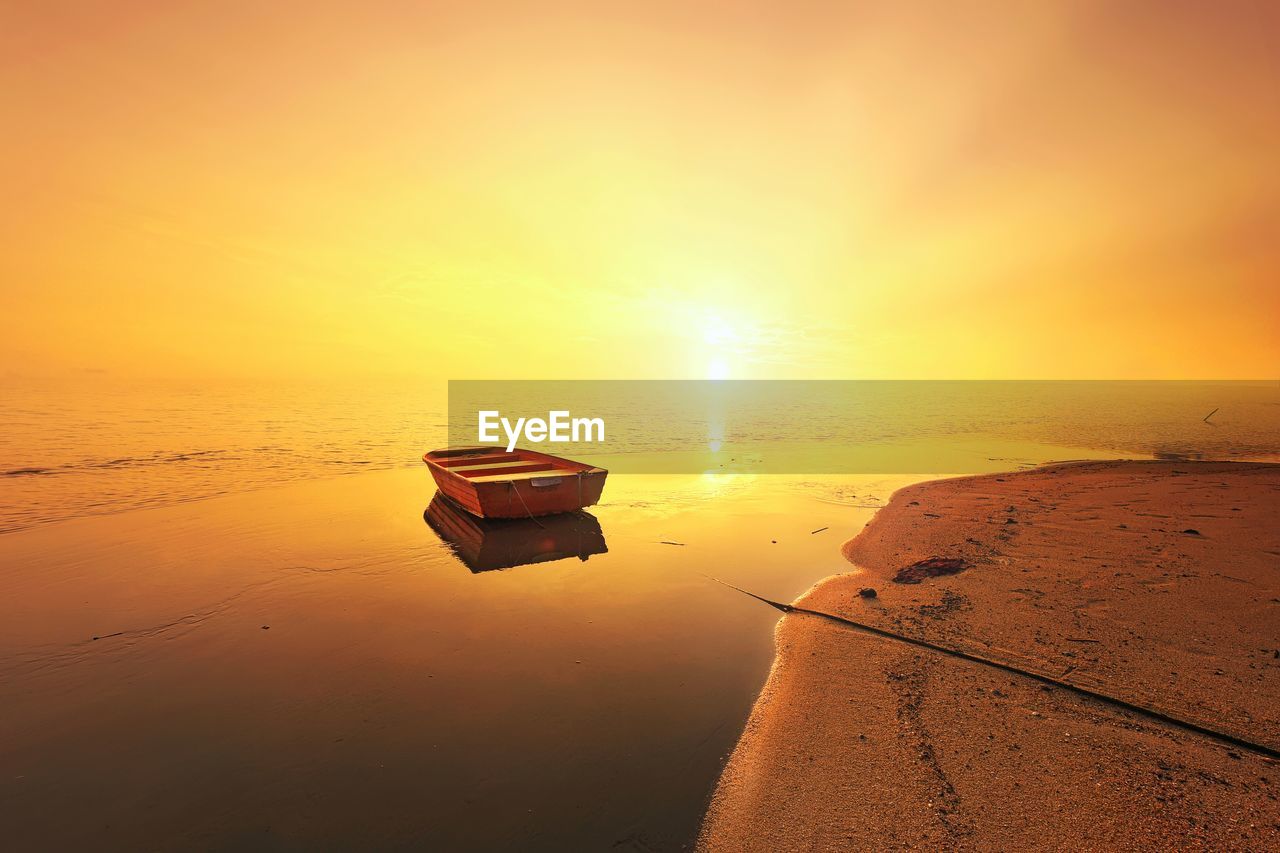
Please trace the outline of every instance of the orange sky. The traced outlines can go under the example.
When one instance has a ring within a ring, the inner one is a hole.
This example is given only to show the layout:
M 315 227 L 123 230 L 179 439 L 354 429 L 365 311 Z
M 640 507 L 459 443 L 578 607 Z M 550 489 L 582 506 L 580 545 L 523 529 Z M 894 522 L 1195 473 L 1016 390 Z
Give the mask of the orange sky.
M 609 377 L 1264 378 L 1280 373 L 1280 51 L 1280 4 L 1182 3 L 640 3 L 325 3 L 52 3 L 9 4 L 0 15 L 3 210 L 0 214 L 0 270 L 7 329 L 0 346 L 7 376 L 55 380 L 75 376 L 212 380 Z

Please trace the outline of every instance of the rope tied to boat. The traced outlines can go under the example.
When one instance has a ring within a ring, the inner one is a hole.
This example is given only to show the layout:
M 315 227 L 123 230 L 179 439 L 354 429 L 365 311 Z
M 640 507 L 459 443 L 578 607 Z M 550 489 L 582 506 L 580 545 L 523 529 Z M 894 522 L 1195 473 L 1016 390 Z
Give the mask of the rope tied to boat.
M 538 527 L 545 529 L 545 525 L 542 524 L 531 511 L 528 506 L 516 485 L 515 481 L 507 481 L 508 488 L 514 491 L 529 517 Z
M 506 484 L 509 490 L 513 491 L 519 500 L 531 520 L 541 528 L 546 529 L 545 527 L 530 510 L 514 480 L 507 480 Z M 578 489 L 578 510 L 583 510 L 583 481 L 584 471 L 578 471 L 576 474 Z

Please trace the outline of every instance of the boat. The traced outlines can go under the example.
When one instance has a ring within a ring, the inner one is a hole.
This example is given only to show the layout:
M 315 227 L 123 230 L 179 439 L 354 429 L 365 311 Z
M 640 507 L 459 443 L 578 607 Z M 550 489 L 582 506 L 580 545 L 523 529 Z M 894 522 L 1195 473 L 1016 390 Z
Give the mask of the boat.
M 590 512 L 582 511 L 545 516 L 540 519 L 485 519 L 470 514 L 438 491 L 424 513 L 424 520 L 449 547 L 455 556 L 475 574 L 530 564 L 552 562 L 575 557 L 584 563 L 590 556 L 607 552 L 606 541 L 599 522 Z
M 608 471 L 602 468 L 521 448 L 509 451 L 502 447 L 464 447 L 438 450 L 424 454 L 423 459 L 429 468 L 440 492 L 471 514 L 483 518 L 527 518 L 581 510 L 599 501 Z

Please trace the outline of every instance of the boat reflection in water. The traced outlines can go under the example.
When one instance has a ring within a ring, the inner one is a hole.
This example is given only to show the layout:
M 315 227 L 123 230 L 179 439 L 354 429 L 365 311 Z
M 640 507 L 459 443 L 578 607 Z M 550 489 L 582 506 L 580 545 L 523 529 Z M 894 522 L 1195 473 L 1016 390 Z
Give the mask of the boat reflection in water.
M 590 513 L 582 511 L 522 519 L 487 519 L 473 516 L 437 492 L 424 514 L 424 520 L 446 542 L 457 557 L 474 573 L 576 557 L 584 562 L 592 555 L 607 552 L 605 538 L 598 520 Z

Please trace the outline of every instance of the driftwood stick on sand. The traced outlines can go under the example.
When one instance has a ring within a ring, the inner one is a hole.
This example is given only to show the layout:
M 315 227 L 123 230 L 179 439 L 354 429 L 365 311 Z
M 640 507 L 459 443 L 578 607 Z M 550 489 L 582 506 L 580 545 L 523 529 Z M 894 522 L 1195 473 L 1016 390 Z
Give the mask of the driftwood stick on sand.
M 1171 726 L 1201 735 L 1275 759 L 1280 759 L 1280 749 L 1245 739 L 1245 738 L 1172 716 L 1159 710 L 1096 691 L 1056 678 L 978 655 L 869 625 L 841 616 L 768 599 L 714 577 L 703 575 L 714 581 L 788 614 L 804 614 L 832 621 L 865 633 L 908 644 L 1038 681 Z

